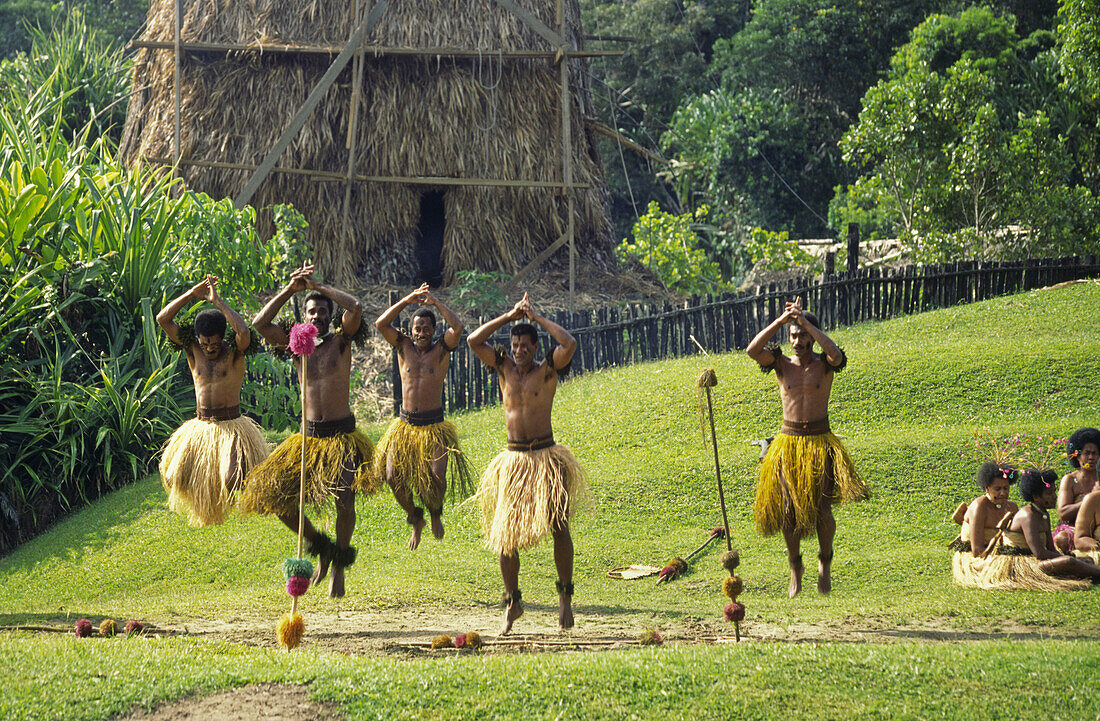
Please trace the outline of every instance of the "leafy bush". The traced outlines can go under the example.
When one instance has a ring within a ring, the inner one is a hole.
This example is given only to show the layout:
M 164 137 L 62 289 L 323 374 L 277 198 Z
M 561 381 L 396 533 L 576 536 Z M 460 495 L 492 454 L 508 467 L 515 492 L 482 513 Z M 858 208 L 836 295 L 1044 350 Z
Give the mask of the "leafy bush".
M 693 228 L 693 223 L 705 219 L 708 207 L 703 206 L 693 213 L 678 215 L 664 213 L 654 201 L 649 204 L 647 213 L 634 224 L 633 242 L 625 238 L 616 249 L 620 258 L 636 260 L 656 274 L 670 290 L 687 294 L 700 294 L 720 292 L 726 289 L 718 264 L 707 259 L 705 252 L 697 247 L 699 241 Z
M 478 311 L 484 314 L 487 310 L 502 307 L 507 303 L 502 287 L 511 277 L 496 271 L 483 271 L 473 270 L 457 271 L 455 275 L 456 281 L 449 296 L 456 309 L 469 313 Z
M 754 263 L 763 262 L 766 269 L 775 271 L 814 265 L 816 262 L 815 258 L 789 239 L 789 234 L 785 231 L 776 233 L 757 227 L 752 230 L 746 247 Z

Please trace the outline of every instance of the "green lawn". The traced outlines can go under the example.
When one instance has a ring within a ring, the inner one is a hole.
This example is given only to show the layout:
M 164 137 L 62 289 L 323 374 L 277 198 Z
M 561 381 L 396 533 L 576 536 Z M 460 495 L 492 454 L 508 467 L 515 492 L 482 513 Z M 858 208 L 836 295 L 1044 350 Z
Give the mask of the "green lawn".
M 740 353 L 611 369 L 567 382 L 558 391 L 554 432 L 587 466 L 594 497 L 574 523 L 578 619 L 615 613 L 640 629 L 719 619 L 723 602 L 717 545 L 705 554 L 687 577 L 655 590 L 651 581 L 623 582 L 606 578 L 607 569 L 630 563 L 660 564 L 695 547 L 720 520 L 711 453 L 700 432 L 695 379 L 707 365 L 716 369 L 715 412 L 731 526 L 742 556 L 748 642 L 730 648 L 675 639 L 663 647 L 600 652 L 413 658 L 347 656 L 304 647 L 292 654 L 198 638 L 82 640 L 54 634 L 0 633 L 0 651 L 14 666 L 0 696 L 3 718 L 105 718 L 137 705 L 261 680 L 308 681 L 313 696 L 337 703 L 353 719 L 453 717 L 490 718 L 757 718 L 774 717 L 780 705 L 789 717 L 1035 718 L 1052 715 L 1097 718 L 1100 645 L 1097 590 L 1062 595 L 965 590 L 952 585 L 947 542 L 957 530 L 948 517 L 958 503 L 975 497 L 975 463 L 961 454 L 976 428 L 1064 435 L 1082 425 L 1097 425 L 1095 379 L 1100 376 L 1100 284 L 1087 283 L 840 330 L 832 335 L 847 350 L 851 364 L 835 381 L 830 417 L 872 488 L 872 501 L 839 509 L 833 595 L 822 597 L 813 592 L 815 543 L 806 544 L 807 592 L 788 600 L 782 539 L 758 537 L 750 519 L 757 449 L 747 442 L 773 433 L 781 417 L 775 383 Z M 165 508 L 159 480 L 151 478 L 102 499 L 0 561 L 0 624 L 70 624 L 80 616 L 142 619 L 167 626 L 199 618 L 276 617 L 287 609 L 278 569 L 293 549 L 293 537 L 269 518 L 233 518 L 222 527 L 194 530 Z M 485 607 L 501 593 L 496 559 L 480 547 L 474 504 L 446 509 L 447 538 L 409 554 L 403 516 L 388 493 L 360 501 L 356 536 L 360 559 L 349 572 L 349 596 L 338 603 L 311 591 L 307 608 L 319 611 Z M 989 634 L 981 643 L 754 643 L 753 625 L 786 627 L 796 623 L 888 629 L 921 624 Z M 496 407 L 457 418 L 472 465 L 480 471 L 504 443 L 502 412 Z M 542 615 L 553 600 L 553 557 L 548 543 L 523 555 L 521 586 Z

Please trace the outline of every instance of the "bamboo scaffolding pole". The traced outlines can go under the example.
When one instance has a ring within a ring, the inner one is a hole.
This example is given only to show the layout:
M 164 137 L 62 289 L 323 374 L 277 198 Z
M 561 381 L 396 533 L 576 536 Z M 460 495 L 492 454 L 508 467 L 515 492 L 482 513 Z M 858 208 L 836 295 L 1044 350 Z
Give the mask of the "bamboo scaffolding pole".
M 363 51 L 361 48 L 359 53 L 355 58 L 353 72 L 353 87 L 350 101 L 348 131 L 346 146 L 348 150 L 347 172 L 345 182 L 342 218 L 342 226 L 345 236 L 350 235 L 349 219 L 351 195 L 354 171 L 357 157 L 357 146 L 358 134 L 357 130 L 360 98 L 362 89 L 365 60 Z M 355 21 L 358 25 L 360 18 L 360 2 L 356 0 Z M 371 1 L 367 0 L 367 5 L 363 8 L 369 14 L 371 7 Z M 364 35 L 364 44 L 366 39 Z
M 174 39 L 173 43 L 174 55 L 173 82 L 174 101 L 173 166 L 177 165 L 181 157 L 181 36 L 182 0 L 176 0 L 174 7 Z M 175 167 L 173 167 L 173 176 L 175 176 Z
M 564 187 L 560 181 L 516 180 L 504 179 L 439 177 L 425 176 L 377 176 L 353 175 L 352 181 L 366 183 L 370 182 L 415 185 L 442 186 L 544 188 L 560 189 Z M 308 176 L 318 181 L 345 182 L 347 178 L 346 173 L 275 166 L 269 172 Z M 178 165 L 249 171 L 255 171 L 260 167 L 254 164 L 233 163 L 187 159 L 182 159 Z M 145 161 L 157 164 L 172 165 L 172 159 L 149 157 Z M 586 183 L 574 183 L 571 187 L 575 189 L 586 189 L 591 186 Z
M 179 46 L 181 52 L 222 54 L 226 53 L 277 54 L 337 55 L 343 50 L 342 46 L 300 45 L 273 43 L 255 43 L 249 44 L 231 43 L 181 42 Z M 460 59 L 484 57 L 488 51 L 464 48 L 436 47 L 414 48 L 364 45 L 363 52 L 376 57 L 409 57 L 456 58 Z M 491 51 L 493 55 L 498 55 L 508 60 L 529 60 L 552 59 L 559 53 L 556 49 L 552 51 L 541 51 L 535 50 Z M 176 45 L 173 41 L 135 40 L 128 46 L 133 49 L 147 49 L 156 50 L 175 49 Z M 619 57 L 626 54 L 622 51 L 586 50 L 570 52 L 573 57 Z

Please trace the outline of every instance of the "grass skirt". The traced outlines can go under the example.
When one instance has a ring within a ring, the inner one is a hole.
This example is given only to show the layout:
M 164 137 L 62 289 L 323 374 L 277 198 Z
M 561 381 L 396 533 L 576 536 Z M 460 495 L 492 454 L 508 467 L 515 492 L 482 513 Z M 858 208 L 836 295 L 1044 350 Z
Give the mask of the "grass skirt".
M 857 472 L 849 455 L 836 436 L 829 432 L 817 435 L 799 436 L 778 434 L 770 445 L 760 468 L 754 508 L 755 525 L 761 534 L 770 535 L 786 527 L 794 529 L 800 539 L 816 535 L 818 511 L 824 493 L 831 492 L 831 503 L 852 502 L 866 499 L 869 495 L 866 485 Z
M 361 430 L 355 431 L 326 438 L 308 437 L 306 447 L 306 468 L 305 501 L 318 509 L 339 491 L 347 489 L 343 480 L 344 468 L 354 469 L 354 477 L 351 487 L 360 493 L 371 494 L 379 490 L 380 484 L 372 468 L 374 445 Z M 241 512 L 280 516 L 297 513 L 300 484 L 302 438 L 301 434 L 293 434 L 280 444 L 264 462 L 249 474 L 239 505 Z
M 197 527 L 221 524 L 228 509 L 232 507 L 234 499 L 230 488 L 238 486 L 245 476 L 268 456 L 268 448 L 256 423 L 245 415 L 235 419 L 222 421 L 203 421 L 193 418 L 180 426 L 165 444 L 159 466 L 162 482 L 168 495 L 168 506 L 174 511 L 187 513 L 189 525 Z M 238 462 L 238 475 L 227 482 L 231 458 L 235 449 Z
M 1048 591 L 1068 591 L 1089 589 L 1091 585 L 1090 581 L 1052 576 L 1042 570 L 1037 559 L 1027 551 L 1026 543 L 1021 533 L 1005 531 L 997 546 L 987 557 L 985 566 L 978 580 L 978 587 L 987 590 L 1025 590 Z M 1000 552 L 1004 550 L 1012 551 L 1014 549 L 1023 549 L 1028 555 Z
M 1100 550 L 1087 551 L 1073 550 L 1072 555 L 1080 560 L 1092 563 L 1095 565 L 1100 565 Z
M 481 477 L 477 494 L 481 515 L 481 527 L 486 547 L 498 553 L 508 555 L 535 545 L 547 534 L 571 518 L 578 500 L 588 492 L 583 469 L 570 450 L 563 445 L 557 444 L 547 448 L 531 451 L 503 451 L 492 460 Z
M 374 472 L 379 479 L 385 480 L 388 460 L 392 465 L 394 482 L 405 487 L 419 498 L 428 510 L 436 514 L 442 509 L 446 488 L 434 488 L 430 465 L 436 458 L 436 449 L 441 447 L 449 456 L 449 485 L 452 501 L 469 496 L 473 489 L 473 482 L 466 458 L 459 448 L 457 431 L 453 423 L 446 421 L 424 426 L 415 426 L 396 418 L 390 425 L 376 447 L 374 457 Z
M 987 559 L 976 558 L 970 551 L 955 551 L 952 564 L 952 574 L 955 582 L 961 586 L 969 588 L 982 588 L 980 579 L 987 563 Z

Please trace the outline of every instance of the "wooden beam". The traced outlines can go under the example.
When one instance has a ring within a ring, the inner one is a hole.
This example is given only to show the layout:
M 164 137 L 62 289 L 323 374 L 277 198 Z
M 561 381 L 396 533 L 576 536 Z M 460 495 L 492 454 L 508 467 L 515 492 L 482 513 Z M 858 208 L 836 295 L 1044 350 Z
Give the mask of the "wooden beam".
M 177 0 L 174 4 L 174 39 L 173 43 L 174 57 L 173 87 L 174 91 L 174 122 L 173 145 L 173 154 L 176 164 L 180 160 L 182 151 L 181 142 L 181 47 L 182 0 Z
M 488 55 L 499 56 L 507 60 L 552 59 L 559 51 L 522 50 L 506 51 L 494 51 L 445 47 L 408 48 L 402 47 L 364 45 L 364 52 L 377 57 L 424 57 L 475 58 Z M 316 46 L 270 43 L 236 44 L 232 43 L 180 42 L 182 52 L 220 54 L 235 52 L 254 54 L 302 54 L 337 55 L 343 50 L 343 46 Z M 167 50 L 176 48 L 173 41 L 135 40 L 128 46 L 133 49 Z M 568 53 L 573 57 L 620 57 L 626 53 L 622 51 L 598 50 L 581 50 Z
M 342 214 L 342 226 L 345 236 L 350 235 L 350 207 L 352 187 L 352 178 L 357 160 L 358 131 L 357 127 L 365 61 L 361 47 L 359 52 L 355 57 L 355 62 L 353 72 L 353 86 L 350 100 L 348 128 L 348 135 L 346 143 L 348 155 Z M 355 0 L 356 23 L 359 19 L 361 5 L 359 0 Z M 371 6 L 371 0 L 366 0 L 367 4 L 363 9 L 368 10 Z
M 495 0 L 495 2 L 511 12 L 518 17 L 532 30 L 549 42 L 552 47 L 557 48 L 565 47 L 566 43 L 563 37 L 551 29 L 535 16 L 512 0 Z
M 616 142 L 621 144 L 625 147 L 653 162 L 661 164 L 668 164 L 668 160 L 624 136 L 616 130 L 592 118 L 585 118 L 586 125 L 598 134 L 608 138 Z
M 387 7 L 387 0 L 381 0 L 355 30 L 344 49 L 335 59 L 288 125 L 243 189 L 234 200 L 235 207 L 239 209 L 247 205 L 260 185 L 264 181 L 279 158 L 351 59 L 366 35 L 377 23 Z
M 519 180 L 484 178 L 465 178 L 422 176 L 377 176 L 355 175 L 350 179 L 354 182 L 371 182 L 397 184 L 434 186 L 493 187 L 563 189 L 564 185 L 559 181 Z M 272 168 L 270 172 L 307 176 L 319 181 L 328 182 L 344 182 L 348 180 L 346 174 L 329 171 L 294 168 L 278 166 Z M 180 167 L 202 167 L 255 172 L 259 166 L 251 164 L 233 163 L 187 159 L 181 159 L 179 163 Z M 171 166 L 174 162 L 169 158 L 147 157 L 146 162 Z M 586 189 L 591 186 L 586 183 L 576 183 L 571 186 L 575 189 Z
M 563 181 L 566 188 L 572 184 L 573 178 L 572 110 L 569 59 L 567 54 L 560 63 L 561 102 Z M 566 189 L 567 203 L 567 226 L 566 233 L 569 250 L 569 310 L 571 314 L 575 309 L 575 203 L 573 191 Z M 562 0 L 557 0 L 557 18 L 562 36 L 566 33 L 564 13 Z M 562 48 L 564 54 L 565 49 L 564 44 Z
M 540 266 L 555 252 L 569 241 L 569 231 L 563 234 L 549 246 L 541 252 L 530 262 L 526 265 L 513 276 L 504 287 L 504 292 L 506 296 L 513 291 L 520 281 Z

